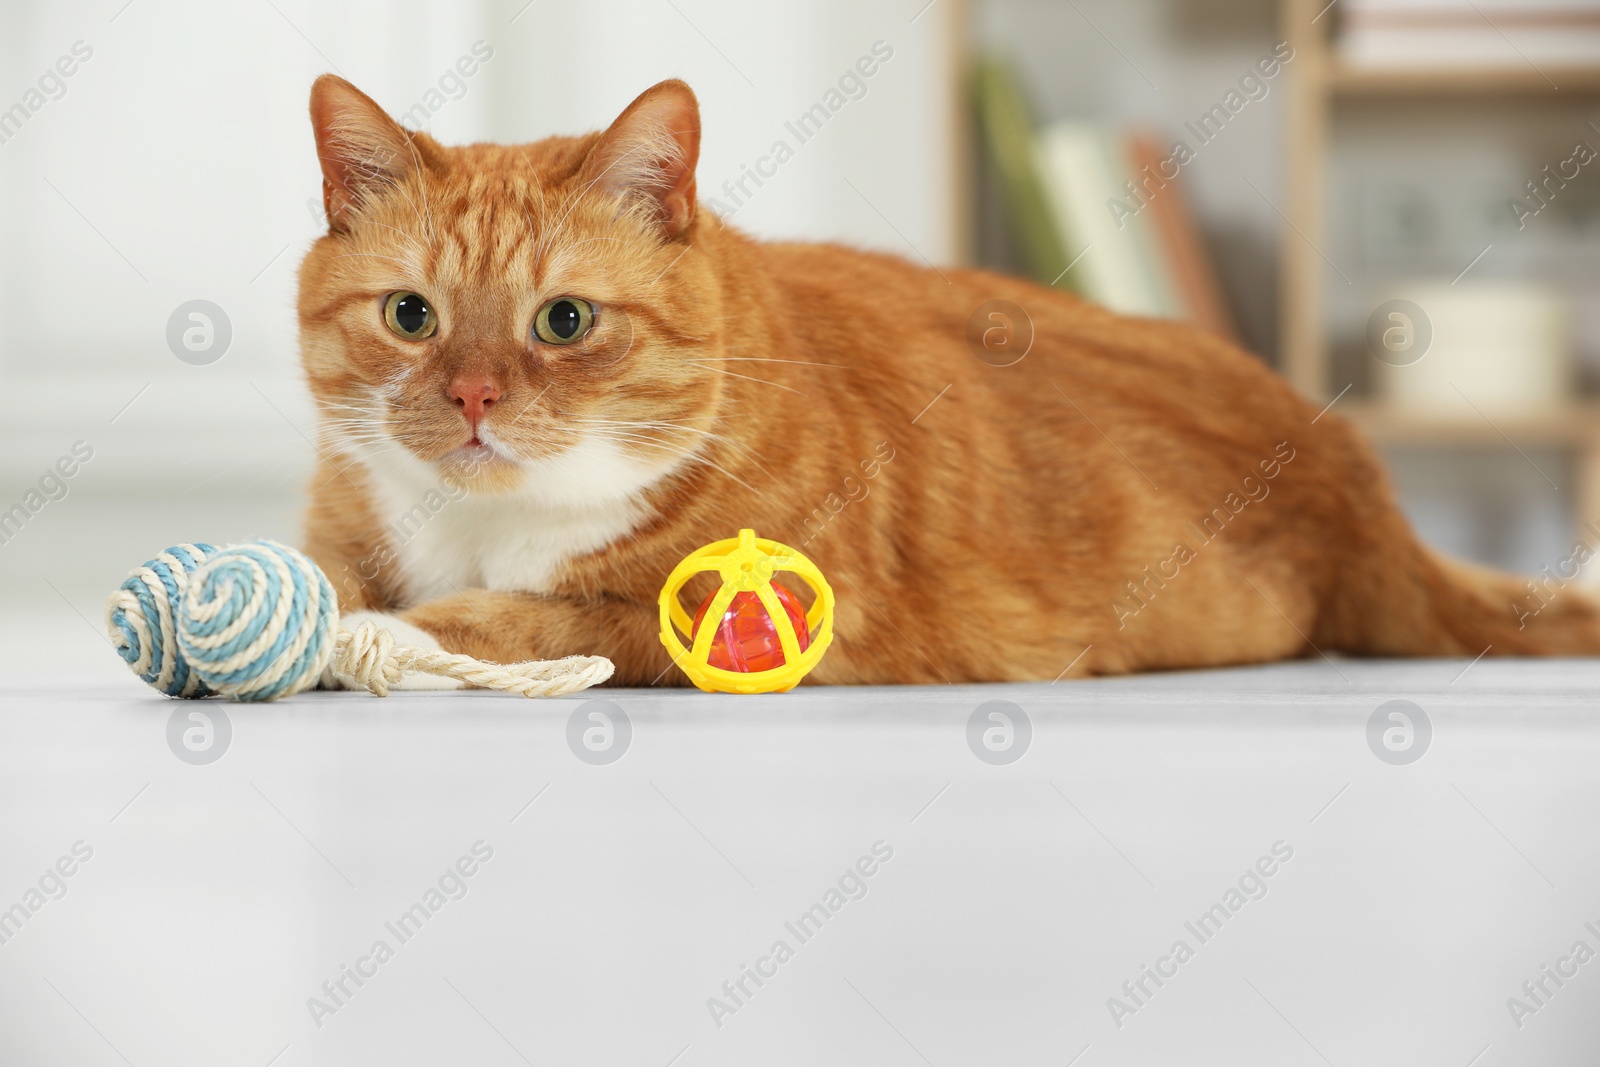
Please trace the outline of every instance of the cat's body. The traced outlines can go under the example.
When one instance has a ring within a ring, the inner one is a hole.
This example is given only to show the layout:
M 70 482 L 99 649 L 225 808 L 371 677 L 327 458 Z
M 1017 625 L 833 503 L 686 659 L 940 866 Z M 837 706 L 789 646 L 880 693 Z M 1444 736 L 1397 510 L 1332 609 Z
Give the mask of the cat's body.
M 400 130 L 345 83 L 325 78 L 312 97 L 334 230 L 311 251 L 301 276 L 304 363 L 325 416 L 324 455 L 311 510 L 307 547 L 333 578 L 345 608 L 398 613 L 450 649 L 501 661 L 585 653 L 612 657 L 621 683 L 680 682 L 657 638 L 656 596 L 667 573 L 690 550 L 746 527 L 800 549 L 819 565 L 838 593 L 837 640 L 811 680 L 838 683 L 1015 680 L 1254 662 L 1320 652 L 1405 655 L 1588 652 L 1600 649 L 1593 605 L 1567 590 L 1540 612 L 1519 614 L 1520 584 L 1440 561 L 1415 542 L 1370 451 L 1335 413 L 1320 414 L 1256 361 L 1221 341 L 1177 324 L 1122 318 L 1051 289 L 982 272 L 922 269 L 898 259 L 830 246 L 758 243 L 693 206 L 698 120 L 687 88 L 668 82 L 641 97 L 604 136 L 450 150 Z M 542 343 L 528 324 L 560 297 L 583 298 L 594 310 L 589 332 L 573 343 Z M 426 296 L 437 332 L 415 340 L 386 327 L 381 302 L 399 292 Z M 996 300 L 1023 310 L 1006 322 L 978 309 Z

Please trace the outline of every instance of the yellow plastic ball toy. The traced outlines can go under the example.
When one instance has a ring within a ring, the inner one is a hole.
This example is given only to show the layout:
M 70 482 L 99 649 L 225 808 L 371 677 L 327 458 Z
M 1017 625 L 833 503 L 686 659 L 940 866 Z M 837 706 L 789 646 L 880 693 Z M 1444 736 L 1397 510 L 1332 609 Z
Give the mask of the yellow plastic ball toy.
M 659 597 L 661 640 L 674 661 L 698 688 L 706 691 L 748 694 L 788 691 L 816 666 L 833 640 L 834 593 L 816 566 L 802 554 L 780 543 L 758 538 L 747 528 L 738 537 L 709 544 L 688 555 L 670 574 Z M 717 572 L 721 586 L 706 599 L 692 620 L 678 596 L 689 579 L 702 572 Z M 794 593 L 772 578 L 779 572 L 794 574 L 816 593 L 808 613 Z

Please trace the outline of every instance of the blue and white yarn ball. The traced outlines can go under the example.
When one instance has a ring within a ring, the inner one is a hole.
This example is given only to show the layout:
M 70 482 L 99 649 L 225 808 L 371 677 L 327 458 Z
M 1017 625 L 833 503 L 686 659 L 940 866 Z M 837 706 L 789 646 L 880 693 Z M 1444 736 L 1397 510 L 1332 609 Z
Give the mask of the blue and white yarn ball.
M 202 697 L 210 694 L 180 653 L 177 636 L 177 615 L 190 575 L 218 550 L 210 544 L 185 544 L 171 547 L 130 574 L 107 602 L 107 630 L 118 652 L 142 681 L 172 697 Z
M 181 546 L 164 553 L 131 576 L 107 606 L 113 635 L 159 635 L 159 640 L 143 642 L 158 652 L 161 668 L 153 671 L 147 657 L 124 646 L 121 653 L 140 677 L 170 696 L 224 695 L 238 700 L 263 701 L 289 696 L 314 686 L 332 657 L 338 625 L 337 600 L 330 584 L 318 566 L 300 552 L 275 542 L 260 541 L 220 550 L 205 546 Z M 199 558 L 196 566 L 183 567 L 183 576 L 173 575 L 171 561 Z M 149 590 L 151 596 L 122 597 L 128 588 Z M 174 580 L 150 581 L 159 566 Z

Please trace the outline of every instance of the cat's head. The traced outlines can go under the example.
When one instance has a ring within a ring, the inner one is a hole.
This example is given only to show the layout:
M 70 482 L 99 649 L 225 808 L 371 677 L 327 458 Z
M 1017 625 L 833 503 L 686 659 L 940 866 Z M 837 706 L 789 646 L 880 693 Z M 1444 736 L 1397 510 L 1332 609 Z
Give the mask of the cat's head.
M 721 311 L 714 266 L 698 238 L 717 222 L 697 215 L 694 173 L 701 136 L 697 101 L 683 82 L 665 81 L 642 94 L 604 133 L 551 139 L 523 146 L 443 146 L 425 133 L 407 131 L 349 82 L 325 74 L 312 87 L 311 110 L 329 230 L 311 249 L 301 270 L 299 304 L 302 358 L 327 431 L 338 448 L 365 460 L 433 471 L 474 491 L 500 491 L 536 483 L 556 497 L 580 501 L 634 493 L 678 465 L 707 438 L 719 377 L 702 361 L 717 354 Z

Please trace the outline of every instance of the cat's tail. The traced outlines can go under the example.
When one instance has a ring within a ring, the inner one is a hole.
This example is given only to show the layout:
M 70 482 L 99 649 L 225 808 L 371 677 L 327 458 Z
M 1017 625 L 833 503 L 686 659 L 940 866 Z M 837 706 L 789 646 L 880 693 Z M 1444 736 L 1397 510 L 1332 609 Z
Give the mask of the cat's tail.
M 1327 620 L 1331 628 L 1325 637 L 1341 650 L 1362 655 L 1429 656 L 1521 655 L 1540 656 L 1600 656 L 1600 603 L 1576 582 L 1579 567 L 1593 552 L 1589 546 L 1579 543 L 1570 558 L 1548 567 L 1536 578 L 1522 578 L 1453 560 L 1429 550 L 1406 528 L 1385 549 L 1347 567 Z
M 1421 657 L 1499 655 L 1554 656 L 1600 656 L 1600 601 L 1578 581 L 1580 567 L 1600 551 L 1600 542 L 1590 535 L 1574 546 L 1568 557 L 1547 566 L 1540 575 L 1524 578 L 1451 559 L 1424 546 L 1407 521 L 1376 453 L 1349 424 L 1330 417 L 1318 426 L 1323 436 L 1307 456 L 1322 467 L 1310 485 L 1319 490 L 1305 510 L 1322 531 L 1338 531 L 1322 538 L 1325 564 L 1313 639 L 1318 647 L 1357 655 Z

